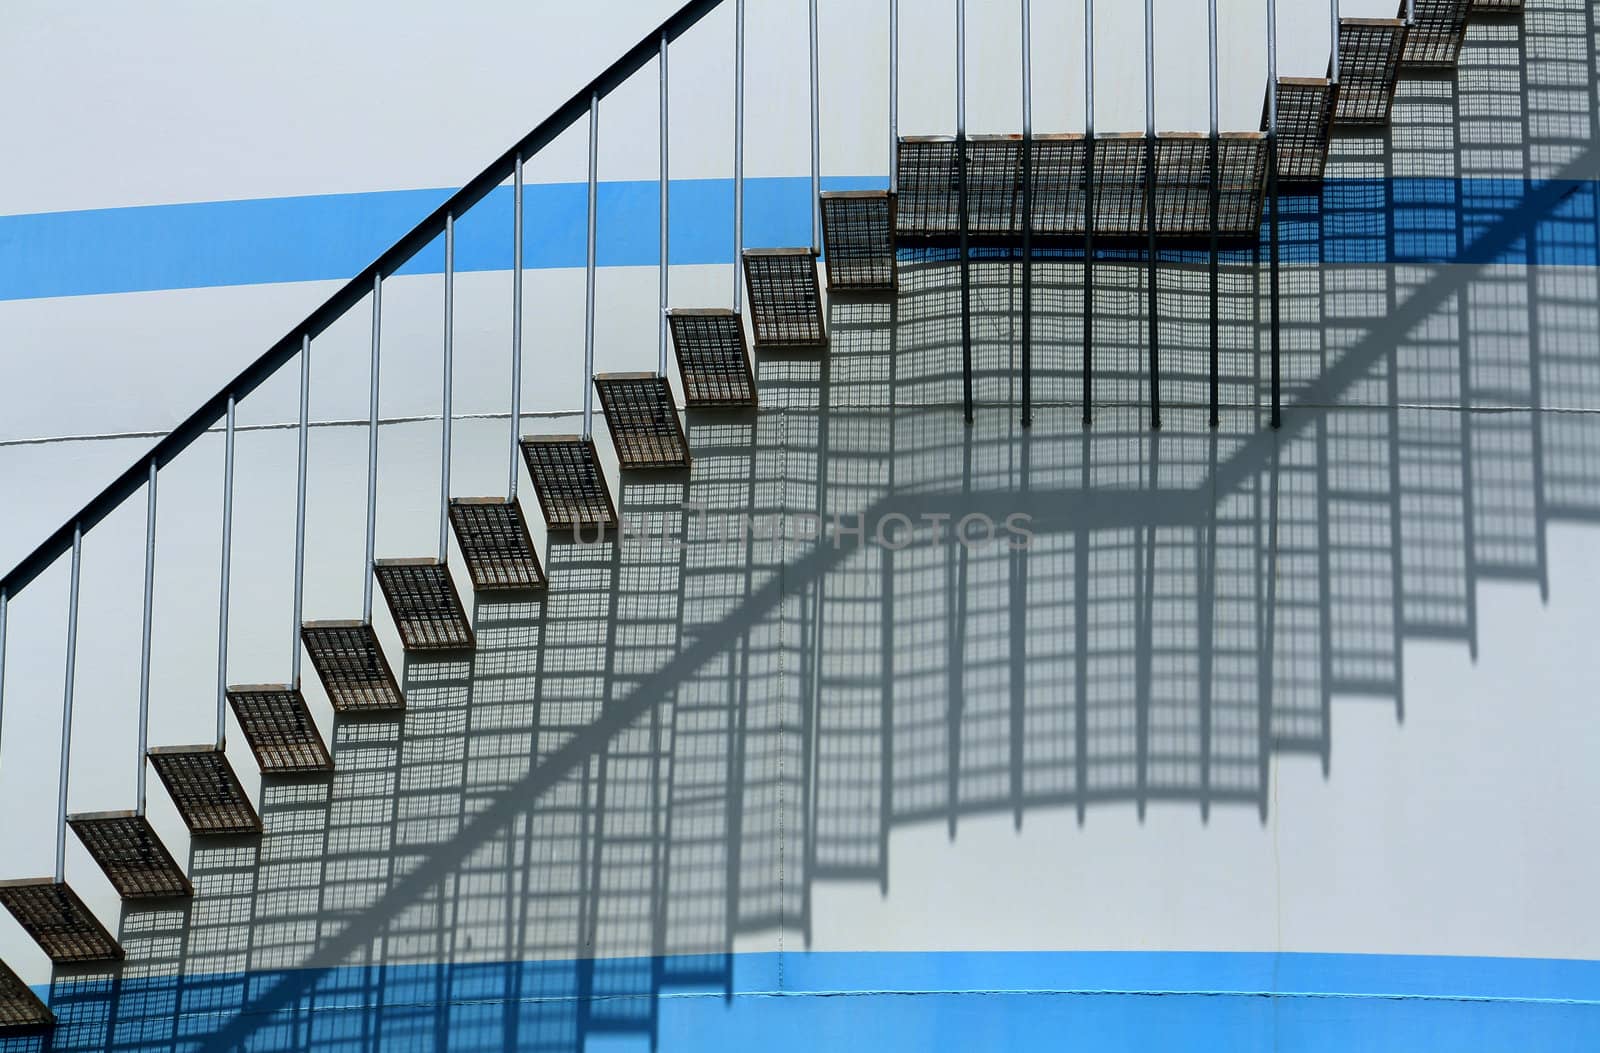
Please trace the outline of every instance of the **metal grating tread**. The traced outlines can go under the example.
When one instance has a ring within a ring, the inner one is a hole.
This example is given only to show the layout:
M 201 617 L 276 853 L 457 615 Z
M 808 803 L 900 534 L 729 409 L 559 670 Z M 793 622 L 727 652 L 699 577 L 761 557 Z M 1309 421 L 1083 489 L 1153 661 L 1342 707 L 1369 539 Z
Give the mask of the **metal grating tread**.
M 1472 0 L 1471 9 L 1472 13 L 1505 14 L 1522 14 L 1524 10 L 1524 0 Z
M 46 878 L 0 882 L 0 901 L 54 963 L 65 964 L 121 960 L 124 956 L 123 949 L 77 895 L 67 885 Z
M 688 468 L 692 459 L 668 380 L 653 373 L 611 373 L 595 375 L 594 382 L 621 466 L 625 469 Z
M 480 591 L 520 591 L 545 589 L 547 582 L 519 502 L 515 499 L 484 498 L 480 499 L 452 499 L 449 508 L 451 524 L 473 580 L 474 589 Z
M 1472 0 L 1415 0 L 1415 20 L 1407 36 L 1402 63 L 1402 67 L 1410 69 L 1453 69 L 1457 64 L 1465 39 Z M 1406 0 L 1400 0 L 1400 16 L 1405 17 Z
M 54 1015 L 23 981 L 4 963 L 0 961 L 0 1035 L 42 1030 L 51 1027 L 55 1022 Z
M 302 640 L 335 711 L 341 713 L 377 713 L 399 711 L 405 709 L 405 701 L 371 625 L 360 621 L 324 621 L 304 623 L 301 633 Z
M 1196 240 L 1208 237 L 1211 225 L 1211 138 L 1203 134 L 1168 134 L 1157 138 L 1156 222 L 1158 235 L 1165 239 Z M 1266 133 L 1222 133 L 1217 142 L 1218 236 L 1229 241 L 1255 237 L 1259 230 L 1265 197 L 1268 154 Z
M 684 386 L 686 404 L 691 407 L 755 406 L 757 398 L 741 317 L 728 309 L 675 309 L 668 312 L 668 320 Z
M 475 640 L 470 624 L 455 588 L 447 565 L 432 559 L 405 559 L 401 560 L 377 560 L 374 565 L 374 573 L 407 651 L 465 651 L 475 649 Z
M 751 313 L 755 348 L 760 349 L 785 348 L 800 349 L 825 347 L 827 342 L 820 288 L 813 254 L 809 248 L 783 248 L 779 249 L 748 249 L 742 254 Z
M 1388 123 L 1402 55 L 1405 49 L 1407 28 L 1402 19 L 1358 19 L 1341 19 L 1339 33 L 1340 83 L 1336 109 L 1337 123 L 1353 125 L 1384 125 Z
M 577 435 L 524 437 L 521 446 L 549 531 L 575 531 L 591 528 L 616 526 L 616 513 L 592 440 Z
M 145 817 L 134 812 L 123 811 L 70 816 L 68 823 L 123 899 L 165 899 L 191 896 L 193 891 L 188 879 Z
M 900 198 L 897 207 L 897 237 L 946 243 L 959 236 L 959 193 L 953 178 L 953 140 L 922 137 L 903 140 L 899 164 Z M 1081 134 L 1035 136 L 1029 151 L 1032 232 L 1036 238 L 1077 241 L 1084 237 L 1089 145 Z M 1093 185 L 1096 238 L 1141 242 L 1147 235 L 1146 178 L 1151 143 L 1141 132 L 1098 135 L 1093 142 Z M 1210 137 L 1189 133 L 1163 133 L 1155 139 L 1157 235 L 1167 242 L 1209 238 Z M 980 137 L 969 141 L 969 236 L 977 244 L 1016 244 L 1022 233 L 1021 142 L 1012 137 Z M 1262 132 L 1240 132 L 1219 136 L 1219 236 L 1228 241 L 1256 238 L 1265 188 L 1268 143 Z
M 243 835 L 260 834 L 262 827 L 259 817 L 222 751 L 213 746 L 158 747 L 149 751 L 149 759 L 192 835 Z
M 240 726 L 255 756 L 260 771 L 265 775 L 314 773 L 332 770 L 333 764 L 321 734 L 311 716 L 301 691 L 293 685 L 251 685 L 228 688 L 227 697 Z
M 886 191 L 825 192 L 820 196 L 824 253 L 829 290 L 856 292 L 880 291 L 891 292 L 896 289 L 897 270 L 894 240 L 895 202 L 891 194 Z
M 1320 183 L 1324 176 L 1339 88 L 1327 78 L 1280 78 L 1278 82 L 1278 129 L 1277 138 L 1279 179 L 1285 183 Z M 1262 124 L 1264 130 L 1269 126 L 1268 108 L 1264 104 Z

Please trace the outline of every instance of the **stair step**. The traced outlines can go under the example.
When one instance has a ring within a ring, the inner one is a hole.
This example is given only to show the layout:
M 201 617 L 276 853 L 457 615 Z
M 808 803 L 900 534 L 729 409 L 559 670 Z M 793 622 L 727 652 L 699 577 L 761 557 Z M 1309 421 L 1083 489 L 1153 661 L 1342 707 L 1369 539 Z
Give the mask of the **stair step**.
M 188 828 L 193 836 L 260 834 L 262 830 L 260 819 L 223 752 L 215 746 L 153 747 L 147 756 Z
M 1415 0 L 1415 20 L 1407 36 L 1402 62 L 1403 69 L 1455 69 L 1465 41 L 1468 17 L 1473 0 Z M 1406 8 L 1405 0 L 1401 0 L 1400 15 L 1404 16 Z
M 54 963 L 65 964 L 122 960 L 124 956 L 123 948 L 67 884 L 44 878 L 0 882 L 0 901 Z
M 451 524 L 477 591 L 527 591 L 544 589 L 548 585 L 519 501 L 499 498 L 452 499 L 449 508 Z
M 1337 101 L 1338 89 L 1329 78 L 1285 78 L 1278 80 L 1278 168 L 1280 183 L 1319 183 L 1323 180 Z M 1268 127 L 1268 113 L 1264 106 L 1262 128 Z
M 251 685 L 230 687 L 227 692 L 228 701 L 264 775 L 304 774 L 331 771 L 333 763 L 320 732 L 312 718 L 301 691 L 293 685 Z
M 653 373 L 609 373 L 595 375 L 594 382 L 621 466 L 625 469 L 689 468 L 691 460 L 687 442 L 668 380 Z
M 592 440 L 572 435 L 523 437 L 521 447 L 549 530 L 563 532 L 603 527 L 615 529 L 617 517 Z
M 0 961 L 0 1035 L 13 1035 L 46 1029 L 55 1023 L 55 1016 L 21 979 L 4 963 Z
M 1472 0 L 1471 9 L 1472 13 L 1491 14 L 1514 14 L 1519 15 L 1524 12 L 1524 0 Z
M 741 317 L 728 309 L 674 309 L 668 311 L 668 320 L 684 386 L 686 404 L 692 408 L 755 406 L 757 398 Z
M 1335 118 L 1338 124 L 1380 126 L 1388 123 L 1401 61 L 1407 39 L 1407 27 L 1402 19 L 1341 18 L 1339 35 L 1340 81 Z
M 435 559 L 392 559 L 375 561 L 374 573 L 396 624 L 406 651 L 451 652 L 475 649 L 475 638 L 447 566 Z
M 192 896 L 192 885 L 145 817 L 131 810 L 71 815 L 67 822 L 124 900 L 163 899 Z
M 954 139 L 917 137 L 901 140 L 896 212 L 896 237 L 952 245 L 961 234 Z M 1030 151 L 1031 228 L 1037 240 L 1068 240 L 1075 246 L 1084 237 L 1088 143 L 1081 134 L 1036 135 Z M 1157 234 L 1165 242 L 1198 242 L 1209 238 L 1210 137 L 1200 133 L 1161 133 L 1155 140 Z M 1143 133 L 1113 133 L 1094 137 L 1094 234 L 1101 239 L 1142 243 L 1148 237 L 1146 184 L 1150 145 Z M 1018 245 L 1023 227 L 1020 139 L 990 136 L 968 139 L 968 237 L 977 244 Z M 1233 132 L 1219 136 L 1220 238 L 1228 242 L 1256 239 L 1265 189 L 1267 142 L 1262 132 Z
M 402 711 L 405 707 L 405 701 L 371 625 L 362 621 L 321 621 L 305 623 L 302 627 L 302 640 L 333 707 L 337 713 L 380 713 Z
M 893 292 L 896 288 L 897 269 L 894 239 L 894 199 L 887 190 L 872 191 L 825 192 L 820 195 L 824 252 L 829 292 Z
M 825 348 L 828 343 L 814 253 L 808 248 L 779 248 L 775 249 L 745 249 L 743 259 L 756 350 Z

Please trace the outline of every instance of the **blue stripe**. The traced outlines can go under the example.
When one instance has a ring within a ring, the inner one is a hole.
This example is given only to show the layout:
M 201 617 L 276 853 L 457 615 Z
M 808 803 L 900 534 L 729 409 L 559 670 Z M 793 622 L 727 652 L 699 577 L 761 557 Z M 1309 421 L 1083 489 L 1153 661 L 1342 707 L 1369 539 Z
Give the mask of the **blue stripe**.
M 863 1049 L 883 1053 L 941 1048 L 1132 1050 L 1558 1050 L 1590 1048 L 1600 1033 L 1600 961 L 1372 955 L 1173 952 L 1048 952 L 792 953 L 446 965 L 346 966 L 309 973 L 275 972 L 110 979 L 84 974 L 59 978 L 50 1000 L 61 1022 L 55 1049 L 105 1049 L 109 1032 L 150 1036 L 142 1051 L 174 1048 L 163 1036 L 204 1036 L 244 1011 L 256 1033 L 249 1048 L 499 1050 L 545 1035 L 553 1048 L 594 1049 L 658 1038 L 667 1051 Z M 280 1003 L 272 993 L 285 980 L 300 980 L 310 992 Z
M 357 272 L 451 193 L 434 189 L 153 206 L 0 217 L 0 300 L 347 278 Z M 1290 263 L 1497 262 L 1475 258 L 1470 246 L 1478 233 L 1515 208 L 1532 184 L 1514 179 L 1401 178 L 1329 180 L 1318 194 L 1284 197 L 1283 258 Z M 727 264 L 732 260 L 731 180 L 673 181 L 672 259 L 675 264 Z M 603 266 L 646 266 L 658 263 L 659 195 L 654 181 L 604 182 L 600 190 L 599 263 Z M 1534 225 L 1497 261 L 1590 266 L 1600 263 L 1600 225 L 1596 221 L 1597 185 L 1575 181 L 1557 212 Z M 582 267 L 585 256 L 585 185 L 539 184 L 527 188 L 526 261 L 533 268 Z M 803 178 L 748 179 L 746 245 L 798 245 L 809 243 L 809 181 Z M 465 271 L 506 270 L 511 266 L 511 192 L 502 186 L 458 223 L 458 266 Z M 443 248 L 436 243 L 409 264 L 403 273 L 439 273 Z M 828 190 L 883 187 L 881 177 L 825 179 Z

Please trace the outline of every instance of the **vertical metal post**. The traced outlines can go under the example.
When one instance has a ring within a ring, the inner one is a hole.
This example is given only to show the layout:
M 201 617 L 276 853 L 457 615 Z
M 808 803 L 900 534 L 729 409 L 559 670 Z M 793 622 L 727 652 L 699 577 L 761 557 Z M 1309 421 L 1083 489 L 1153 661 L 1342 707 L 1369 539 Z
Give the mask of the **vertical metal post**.
M 1270 274 L 1269 279 L 1270 319 L 1271 425 L 1275 429 L 1281 427 L 1281 314 L 1280 291 L 1280 216 L 1277 131 L 1278 127 L 1277 39 L 1276 0 L 1267 0 L 1268 40 L 1268 173 Z
M 1208 0 L 1208 15 L 1210 148 L 1209 153 L 1210 182 L 1209 205 L 1210 266 L 1209 285 L 1209 426 L 1214 429 L 1220 425 L 1220 259 L 1219 234 L 1220 212 L 1220 146 L 1218 0 Z
M 363 622 L 369 626 L 372 620 L 376 517 L 381 329 L 381 305 L 382 275 L 378 272 L 373 279 L 370 372 L 367 489 L 367 509 L 365 559 L 366 565 L 363 583 Z
M 157 463 L 153 458 L 149 465 L 147 489 L 147 515 L 138 714 L 138 745 L 136 775 L 136 814 L 144 816 L 146 808 L 146 788 L 151 667 L 153 624 L 154 569 L 157 520 Z
M 895 195 L 898 190 L 898 173 L 899 139 L 898 131 L 899 101 L 899 0 L 890 0 L 889 29 L 889 168 L 890 192 Z
M 596 92 L 589 95 L 589 253 L 584 264 L 584 438 L 589 438 L 594 428 L 595 318 L 595 238 L 600 210 L 600 93 Z
M 236 399 L 231 393 L 227 399 L 225 421 L 224 482 L 220 583 L 218 649 L 216 696 L 216 745 L 218 750 L 224 749 L 226 725 L 225 710 L 227 678 L 229 614 L 230 608 L 231 558 L 236 427 Z
M 1148 367 L 1150 392 L 1151 426 L 1155 431 L 1161 428 L 1160 372 L 1159 363 L 1159 312 L 1157 186 L 1158 181 L 1155 108 L 1155 59 L 1154 0 L 1145 0 L 1146 130 L 1146 162 L 1145 195 L 1147 233 Z
M 1093 399 L 1094 264 L 1095 192 L 1095 123 L 1094 0 L 1084 0 L 1085 22 L 1085 52 L 1084 59 L 1086 98 L 1086 117 L 1084 165 L 1084 248 L 1083 287 L 1082 381 L 1082 422 L 1085 429 L 1091 424 Z
M 660 195 L 659 331 L 658 344 L 658 373 L 665 379 L 668 369 L 668 329 L 667 314 L 669 299 L 669 224 L 670 206 L 669 159 L 669 94 L 668 39 L 664 33 L 659 43 L 660 87 L 660 127 L 659 131 L 660 161 L 659 189 Z
M 515 159 L 513 173 L 513 314 L 512 347 L 511 410 L 508 464 L 508 503 L 516 499 L 519 476 L 518 464 L 522 387 L 522 358 L 524 242 L 524 162 L 519 150 Z
M 1339 48 L 1341 13 L 1340 0 L 1330 0 L 1330 26 L 1331 54 L 1330 61 L 1331 81 L 1334 86 L 1340 82 L 1341 74 L 1341 59 Z
M 291 645 L 292 655 L 290 685 L 297 690 L 300 684 L 301 662 L 300 628 L 303 622 L 304 579 L 308 462 L 310 359 L 310 336 L 303 334 L 301 349 L 297 477 L 296 520 Z
M 956 56 L 958 205 L 960 256 L 961 318 L 964 419 L 970 423 L 974 420 L 971 324 L 971 294 L 968 183 L 968 147 L 966 135 L 966 37 L 965 0 L 956 0 Z
M 6 623 L 9 598 L 5 586 L 0 586 L 0 740 L 3 740 L 4 684 L 6 629 Z
M 1031 244 L 1033 223 L 1032 200 L 1032 86 L 1031 63 L 1031 0 L 1021 0 L 1022 102 L 1023 106 L 1021 159 L 1022 167 L 1021 201 L 1022 213 L 1022 262 L 1021 335 L 1022 407 L 1021 422 L 1024 427 L 1032 424 L 1032 282 L 1033 274 Z
M 64 882 L 64 865 L 68 792 L 79 602 L 80 592 L 82 535 L 81 526 L 75 523 L 71 555 L 68 617 L 62 726 L 58 783 L 58 800 L 54 879 L 58 883 Z
M 1407 13 L 1406 17 L 1408 25 L 1415 24 L 1415 0 L 1407 0 Z
M 438 544 L 438 562 L 442 565 L 448 561 L 448 517 L 451 467 L 453 397 L 453 305 L 455 218 L 452 212 L 447 212 L 445 219 L 444 315 L 442 420 L 441 485 Z
M 811 150 L 811 247 L 813 255 L 819 255 L 821 247 L 820 162 L 820 84 L 818 18 L 817 0 L 810 0 L 809 9 L 810 142 Z
M 741 311 L 743 297 L 742 272 L 744 193 L 744 84 L 745 46 L 745 0 L 736 0 L 735 55 L 734 244 L 732 275 L 733 279 L 733 311 Z

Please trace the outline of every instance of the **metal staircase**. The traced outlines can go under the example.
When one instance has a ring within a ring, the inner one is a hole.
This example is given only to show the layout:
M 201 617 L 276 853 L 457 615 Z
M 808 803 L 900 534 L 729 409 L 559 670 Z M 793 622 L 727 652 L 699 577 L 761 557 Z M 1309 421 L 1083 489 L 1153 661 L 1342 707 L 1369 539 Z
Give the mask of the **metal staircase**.
M 9 603 L 63 555 L 72 560 L 55 871 L 53 877 L 0 882 L 0 901 L 57 965 L 117 960 L 124 950 L 66 881 L 64 832 L 70 828 L 126 901 L 192 896 L 193 884 L 145 816 L 147 764 L 195 838 L 256 835 L 263 820 L 225 753 L 229 708 L 264 777 L 326 773 L 336 764 L 301 691 L 302 652 L 338 715 L 398 713 L 407 703 L 373 624 L 376 584 L 406 653 L 459 656 L 479 643 L 450 566 L 452 534 L 475 592 L 547 593 L 552 558 L 540 554 L 517 494 L 520 456 L 551 537 L 617 534 L 620 514 L 591 425 L 597 393 L 620 472 L 694 472 L 687 410 L 747 410 L 759 403 L 754 355 L 826 355 L 831 337 L 818 262 L 822 257 L 829 296 L 896 296 L 902 250 L 956 251 L 961 272 L 965 411 L 972 418 L 971 250 L 1019 251 L 1024 273 L 1023 421 L 1031 422 L 1030 296 L 1037 248 L 1080 260 L 1086 287 L 1108 252 L 1142 251 L 1155 304 L 1161 263 L 1172 252 L 1209 248 L 1211 268 L 1211 421 L 1216 425 L 1218 398 L 1218 256 L 1225 246 L 1259 248 L 1266 224 L 1272 253 L 1273 421 L 1278 422 L 1278 230 L 1281 187 L 1316 187 L 1340 127 L 1386 124 L 1403 74 L 1455 67 L 1470 14 L 1519 14 L 1521 0 L 1417 0 L 1394 20 L 1341 19 L 1327 78 L 1271 77 L 1261 130 L 1161 132 L 1104 133 L 1094 131 L 1092 89 L 1087 133 L 1033 134 L 1028 101 L 1021 136 L 967 136 L 963 108 L 954 137 L 900 136 L 895 73 L 890 76 L 890 190 L 821 192 L 815 0 L 811 0 L 812 245 L 747 248 L 743 233 L 744 0 L 736 0 L 733 307 L 673 306 L 669 284 L 668 47 L 723 4 L 721 0 L 688 3 L 364 269 L 150 451 L 0 581 L 0 698 L 3 702 L 5 621 Z M 219 421 L 225 433 L 216 737 L 201 745 L 148 747 L 158 475 Z M 85 535 L 142 490 L 147 501 L 136 806 L 129 812 L 67 813 L 81 553 Z M 293 362 L 300 367 L 294 594 L 289 678 L 283 684 L 230 685 L 226 677 L 237 403 Z M 438 551 L 425 557 L 377 558 L 375 533 L 382 283 L 424 247 L 442 236 L 445 248 L 441 466 Z M 523 166 L 563 131 L 587 118 L 589 144 L 586 315 L 582 433 L 574 435 L 522 435 Z M 661 318 L 656 372 L 595 372 L 597 184 L 601 101 L 653 62 L 659 70 L 661 99 Z M 302 615 L 312 343 L 334 322 L 367 302 L 372 311 L 363 610 L 359 619 L 308 621 Z M 515 245 L 508 486 L 503 496 L 455 497 L 451 491 L 454 232 L 459 217 L 509 178 L 513 188 Z M 49 1026 L 49 1010 L 0 963 L 0 1033 Z M 1088 420 L 1094 315 L 1092 294 L 1082 313 L 1083 413 Z M 1159 427 L 1159 332 L 1150 310 L 1151 423 Z M 671 795 L 701 795 L 702 775 L 684 772 L 666 786 Z M 731 723 L 676 733 L 721 742 L 735 735 Z M 602 767 L 656 756 L 653 745 L 601 760 Z M 649 1029 L 621 1006 L 611 1027 Z M 680 387 L 669 374 L 668 343 L 676 352 Z M 727 801 L 701 801 L 726 822 Z M 583 983 L 604 990 L 606 977 L 590 972 Z M 729 965 L 718 959 L 709 974 L 724 978 Z M 717 711 L 714 700 L 680 712 Z

